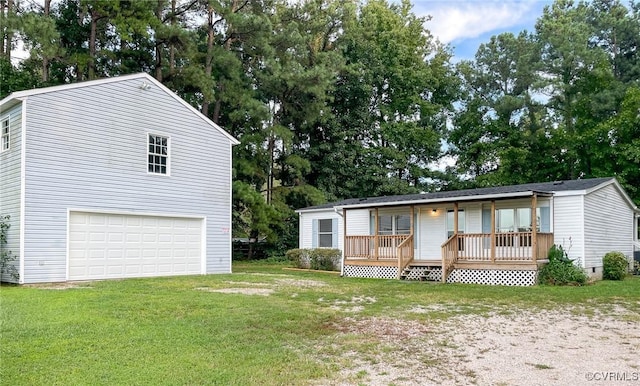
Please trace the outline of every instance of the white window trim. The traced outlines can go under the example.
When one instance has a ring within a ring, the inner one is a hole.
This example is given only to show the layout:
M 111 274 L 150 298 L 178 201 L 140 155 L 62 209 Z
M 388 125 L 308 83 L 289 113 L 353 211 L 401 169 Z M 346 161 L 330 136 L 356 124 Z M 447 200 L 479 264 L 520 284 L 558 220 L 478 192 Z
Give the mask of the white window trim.
M 11 147 L 11 119 L 10 114 L 0 119 L 0 152 L 8 151 Z M 4 123 L 7 122 L 7 126 L 8 130 L 6 134 L 4 132 Z M 7 147 L 5 149 L 5 142 Z M 6 137 L 6 141 L 5 140 Z
M 519 213 L 520 209 L 528 210 L 530 217 L 531 208 L 525 207 L 515 207 L 511 208 L 496 208 L 496 226 L 495 233 L 505 233 L 522 232 L 519 230 L 520 217 Z M 499 210 L 509 210 L 513 212 L 513 230 L 507 231 L 500 231 L 500 222 L 498 214 Z M 541 232 L 541 207 L 536 207 L 536 215 L 537 219 L 536 224 L 537 228 L 537 232 Z M 530 225 L 532 225 L 532 219 L 530 219 Z M 526 233 L 527 231 L 521 231 Z M 530 230 L 527 232 L 532 232 Z
M 147 132 L 145 144 L 146 151 L 145 156 L 145 161 L 146 161 L 145 165 L 148 175 L 161 176 L 171 176 L 171 137 L 168 135 L 156 132 Z M 167 156 L 166 173 L 157 173 L 149 171 L 149 162 L 148 158 L 151 154 L 149 151 L 149 136 L 156 136 L 163 137 L 167 139 Z
M 453 212 L 456 210 L 452 209 L 447 209 L 445 212 L 446 227 L 445 231 L 445 235 L 449 238 L 449 228 L 454 229 L 454 224 L 452 223 L 456 221 L 454 219 L 450 225 L 449 221 L 448 214 Z M 461 213 L 465 213 L 464 217 L 464 221 L 459 221 L 458 224 L 458 233 L 460 233 L 464 234 L 466 231 L 466 219 L 467 217 L 464 209 L 459 209 L 458 212 Z
M 334 230 L 333 229 L 333 219 L 327 218 L 329 219 L 318 219 L 318 226 L 317 233 L 315 237 L 317 237 L 317 248 L 332 248 L 334 244 L 333 235 Z M 321 246 L 321 235 L 327 235 L 327 234 L 331 236 L 331 241 L 330 246 Z M 319 229 L 321 228 L 320 223 L 322 221 L 328 221 L 331 225 L 330 231 L 328 232 L 323 232 Z
M 398 233 L 398 216 L 410 216 L 410 214 L 401 213 L 399 214 L 378 214 L 378 221 L 379 223 L 383 217 L 391 217 L 391 227 L 392 225 L 391 233 L 381 233 L 380 225 L 378 224 L 378 235 L 387 236 L 394 235 L 407 235 L 410 233 Z M 375 217 L 371 211 L 370 213 L 370 217 Z M 406 231 L 410 232 L 410 228 Z M 372 232 L 373 234 L 373 229 Z

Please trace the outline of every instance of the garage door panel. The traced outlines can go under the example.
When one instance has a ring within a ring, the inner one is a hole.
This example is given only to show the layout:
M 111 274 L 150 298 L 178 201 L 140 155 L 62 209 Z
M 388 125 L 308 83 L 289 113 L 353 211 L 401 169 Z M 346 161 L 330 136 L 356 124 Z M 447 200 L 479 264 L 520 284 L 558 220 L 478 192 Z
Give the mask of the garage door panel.
M 202 234 L 203 220 L 187 218 L 169 218 L 146 216 L 72 212 L 69 219 L 69 279 L 75 280 L 151 276 L 183 275 L 202 273 Z

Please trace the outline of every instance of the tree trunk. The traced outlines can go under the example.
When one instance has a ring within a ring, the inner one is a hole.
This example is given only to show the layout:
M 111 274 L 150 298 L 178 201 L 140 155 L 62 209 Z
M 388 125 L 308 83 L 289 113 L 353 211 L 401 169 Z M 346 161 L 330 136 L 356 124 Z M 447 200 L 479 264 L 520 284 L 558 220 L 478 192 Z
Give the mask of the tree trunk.
M 95 66 L 96 46 L 97 24 L 100 16 L 95 9 L 92 9 L 90 14 L 91 16 L 90 34 L 89 45 L 89 59 L 87 64 L 88 66 L 88 79 L 90 80 L 95 79 Z
M 12 42 L 13 38 L 13 31 L 9 25 L 6 31 L 6 40 L 4 48 L 4 54 L 5 58 L 9 61 L 11 60 Z M 6 21 L 10 21 L 9 20 L 14 11 L 14 0 L 7 0 L 6 3 L 7 10 L 6 11 Z
M 155 77 L 158 81 L 163 82 L 162 65 L 162 43 L 158 39 L 156 35 L 155 48 Z M 158 0 L 157 6 L 155 11 L 155 15 L 160 22 L 162 23 L 163 0 Z
M 207 50 L 205 64 L 205 74 L 208 79 L 211 78 L 212 74 L 213 48 L 215 35 L 214 32 L 214 11 L 213 7 L 209 4 L 207 11 L 208 16 L 207 27 Z M 202 107 L 201 111 L 203 115 L 208 116 L 209 107 L 210 101 L 208 97 L 204 95 Z
M 42 80 L 44 83 L 48 82 L 49 78 L 49 69 L 50 65 L 49 58 L 45 55 L 43 55 L 42 62 Z M 43 15 L 48 18 L 50 15 L 50 10 L 51 0 L 45 0 L 44 3 L 44 8 Z
M 169 61 L 169 73 L 173 75 L 175 72 L 175 44 L 172 39 L 170 42 L 169 53 L 170 56 Z M 177 21 L 176 14 L 176 0 L 172 0 L 171 5 L 171 21 L 172 29 L 174 29 Z
M 5 39 L 6 35 L 4 30 L 4 26 L 6 26 L 6 19 L 5 14 L 6 0 L 0 0 L 0 33 L 1 31 L 0 40 L 0 56 L 4 56 L 5 48 Z

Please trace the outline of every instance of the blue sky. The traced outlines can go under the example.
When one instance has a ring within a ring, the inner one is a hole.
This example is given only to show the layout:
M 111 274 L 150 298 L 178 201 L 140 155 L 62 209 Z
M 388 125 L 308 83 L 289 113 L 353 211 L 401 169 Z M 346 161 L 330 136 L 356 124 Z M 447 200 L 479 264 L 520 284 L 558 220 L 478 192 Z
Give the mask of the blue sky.
M 534 31 L 536 20 L 541 16 L 545 5 L 551 5 L 553 1 L 543 0 L 521 0 L 517 1 L 479 0 L 412 0 L 414 14 L 421 16 L 431 15 L 432 19 L 425 24 L 426 28 L 442 42 L 450 44 L 454 49 L 455 56 L 454 61 L 473 58 L 480 44 L 488 42 L 491 36 L 506 32 L 518 33 L 523 30 Z

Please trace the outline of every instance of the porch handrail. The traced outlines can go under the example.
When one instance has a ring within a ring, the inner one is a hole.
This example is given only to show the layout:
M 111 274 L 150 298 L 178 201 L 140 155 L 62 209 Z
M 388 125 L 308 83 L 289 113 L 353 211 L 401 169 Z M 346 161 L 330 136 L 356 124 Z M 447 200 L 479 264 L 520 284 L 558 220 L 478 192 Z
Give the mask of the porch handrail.
M 407 265 L 413 260 L 414 256 L 414 250 L 413 235 L 409 235 L 408 238 L 398 245 L 396 249 L 396 254 L 398 258 L 398 279 L 400 279 L 402 272 Z
M 442 283 L 446 283 L 449 274 L 450 274 L 457 259 L 457 248 L 454 248 L 453 245 L 457 246 L 458 234 L 453 234 L 450 238 L 441 245 L 442 271 Z
M 396 259 L 397 247 L 409 238 L 410 235 L 354 235 L 345 237 L 345 259 L 354 258 L 359 259 L 382 260 Z M 376 238 L 378 249 L 375 248 Z

